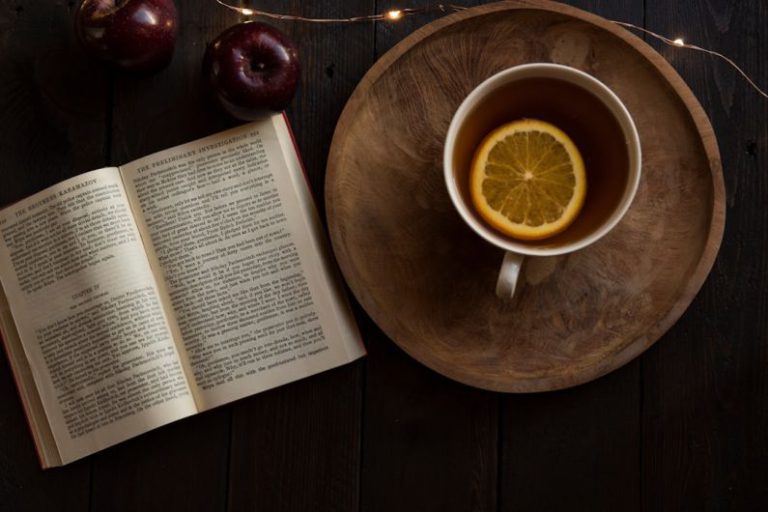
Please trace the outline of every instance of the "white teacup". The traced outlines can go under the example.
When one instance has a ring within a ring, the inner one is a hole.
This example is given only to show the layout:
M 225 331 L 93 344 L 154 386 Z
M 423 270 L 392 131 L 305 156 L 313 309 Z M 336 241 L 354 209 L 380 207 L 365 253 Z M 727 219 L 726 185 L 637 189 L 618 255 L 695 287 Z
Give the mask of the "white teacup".
M 496 286 L 497 296 L 511 300 L 515 293 L 522 263 L 525 256 L 556 256 L 579 250 L 597 241 L 617 225 L 629 208 L 638 188 L 641 174 L 641 147 L 636 127 L 629 113 L 618 97 L 605 85 L 590 75 L 574 68 L 550 63 L 534 63 L 512 67 L 490 77 L 473 90 L 461 104 L 451 121 L 444 148 L 444 173 L 450 197 L 459 214 L 478 235 L 506 252 Z M 473 153 L 484 137 L 497 127 L 520 118 L 533 118 L 551 122 L 566 132 L 578 147 L 585 162 L 587 177 L 587 194 L 583 208 L 576 220 L 563 232 L 547 239 L 536 241 L 516 240 L 496 231 L 477 214 L 469 195 L 469 172 Z

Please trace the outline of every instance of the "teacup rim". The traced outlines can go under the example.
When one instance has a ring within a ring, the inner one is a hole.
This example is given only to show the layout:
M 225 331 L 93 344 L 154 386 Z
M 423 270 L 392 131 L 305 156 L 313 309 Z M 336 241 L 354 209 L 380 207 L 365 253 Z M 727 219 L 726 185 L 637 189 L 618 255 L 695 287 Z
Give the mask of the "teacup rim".
M 642 171 L 642 151 L 639 135 L 633 119 L 627 108 L 614 91 L 597 78 L 579 69 L 556 63 L 538 62 L 518 65 L 507 68 L 487 78 L 473 89 L 462 102 L 452 117 L 446 137 L 443 150 L 443 169 L 445 182 L 452 202 L 463 219 L 477 234 L 490 243 L 506 251 L 529 256 L 553 256 L 567 254 L 584 248 L 598 241 L 610 232 L 622 219 L 630 207 L 638 190 Z M 528 242 L 517 242 L 497 233 L 470 214 L 457 186 L 453 170 L 453 151 L 461 123 L 481 99 L 494 90 L 497 84 L 502 85 L 508 83 L 505 79 L 512 75 L 524 74 L 528 71 L 542 71 L 542 70 L 561 74 L 550 77 L 563 79 L 583 88 L 583 83 L 568 80 L 568 75 L 587 82 L 591 87 L 585 89 L 596 96 L 610 111 L 620 126 L 629 149 L 629 169 L 632 177 L 627 182 L 621 202 L 609 220 L 588 236 L 564 246 L 552 247 L 537 247 Z

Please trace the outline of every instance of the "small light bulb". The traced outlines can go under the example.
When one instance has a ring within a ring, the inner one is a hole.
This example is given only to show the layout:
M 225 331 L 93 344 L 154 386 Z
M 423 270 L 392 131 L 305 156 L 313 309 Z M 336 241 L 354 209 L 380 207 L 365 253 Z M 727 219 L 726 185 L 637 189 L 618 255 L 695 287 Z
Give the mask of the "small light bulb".
M 386 15 L 388 19 L 393 20 L 397 20 L 401 18 L 402 16 L 402 11 L 400 10 L 389 10 Z
M 240 10 L 241 14 L 248 16 L 250 16 L 254 14 L 254 12 L 252 9 L 242 8 Z
M 681 47 L 685 46 L 684 40 L 681 38 L 676 38 L 673 42 L 676 46 Z

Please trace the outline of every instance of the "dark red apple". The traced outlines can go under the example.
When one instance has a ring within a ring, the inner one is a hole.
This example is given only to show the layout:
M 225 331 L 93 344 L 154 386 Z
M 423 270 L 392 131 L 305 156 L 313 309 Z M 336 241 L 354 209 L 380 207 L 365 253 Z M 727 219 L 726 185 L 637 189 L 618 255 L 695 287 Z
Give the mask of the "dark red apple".
M 294 96 L 300 77 L 300 66 L 297 47 L 288 36 L 273 26 L 259 22 L 246 22 L 231 27 L 218 36 L 207 48 L 203 68 L 204 77 L 212 93 L 224 109 L 235 117 L 244 120 L 253 120 L 269 112 L 284 110 Z
M 122 69 L 133 71 L 152 71 L 160 69 L 169 63 L 173 54 L 178 28 L 178 20 L 176 8 L 173 0 L 82 0 L 76 13 L 75 24 L 76 33 L 84 47 L 93 55 Z

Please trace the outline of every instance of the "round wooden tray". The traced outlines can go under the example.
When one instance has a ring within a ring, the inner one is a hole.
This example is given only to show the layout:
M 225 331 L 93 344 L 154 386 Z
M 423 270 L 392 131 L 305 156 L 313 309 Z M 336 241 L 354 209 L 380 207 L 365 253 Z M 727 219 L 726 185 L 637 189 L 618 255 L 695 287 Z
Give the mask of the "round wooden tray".
M 326 183 L 326 205 L 332 243 L 344 276 L 360 303 L 382 330 L 415 359 L 450 378 L 481 388 L 510 392 L 546 391 L 581 384 L 616 369 L 647 349 L 680 317 L 702 285 L 716 258 L 724 227 L 724 187 L 718 149 L 712 127 L 693 94 L 669 64 L 642 40 L 603 18 L 563 5 L 537 0 L 495 3 L 463 11 L 429 24 L 400 43 L 375 64 L 356 89 L 340 118 L 330 153 Z M 555 62 L 579 68 L 597 77 L 615 91 L 633 115 L 642 140 L 643 178 L 633 206 L 618 227 L 595 245 L 565 257 L 527 259 L 520 298 L 515 305 L 499 301 L 493 291 L 503 254 L 471 231 L 453 209 L 444 183 L 441 154 L 449 122 L 460 102 L 478 83 L 504 68 L 528 62 Z

